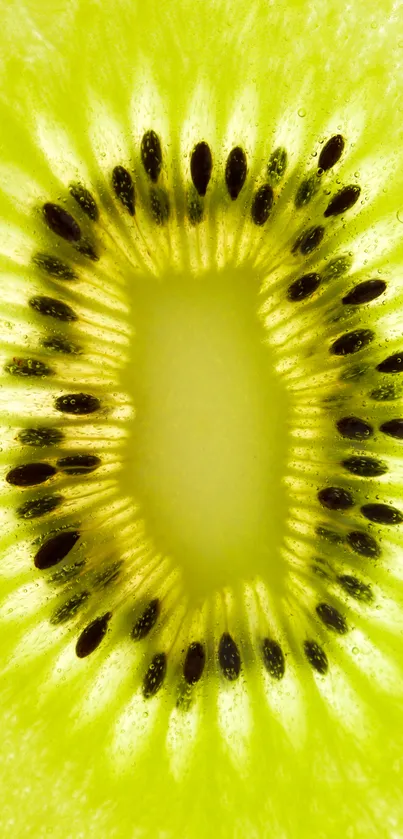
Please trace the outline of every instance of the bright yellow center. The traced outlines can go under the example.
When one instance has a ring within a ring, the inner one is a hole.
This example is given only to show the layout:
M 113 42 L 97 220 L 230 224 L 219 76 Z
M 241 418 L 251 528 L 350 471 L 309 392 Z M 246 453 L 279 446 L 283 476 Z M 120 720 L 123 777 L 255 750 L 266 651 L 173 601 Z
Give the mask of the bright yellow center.
M 138 283 L 133 295 L 134 334 L 131 365 L 126 373 L 136 412 L 127 458 L 127 486 L 141 506 L 148 532 L 161 552 L 171 555 L 180 565 L 195 593 L 230 582 L 245 572 L 278 578 L 280 561 L 279 549 L 286 517 L 286 494 L 282 485 L 288 441 L 287 427 L 288 407 L 286 394 L 275 371 L 270 349 L 264 341 L 264 330 L 258 319 L 258 280 L 246 270 L 235 269 L 193 276 L 165 276 L 159 284 L 146 279 L 142 288 Z

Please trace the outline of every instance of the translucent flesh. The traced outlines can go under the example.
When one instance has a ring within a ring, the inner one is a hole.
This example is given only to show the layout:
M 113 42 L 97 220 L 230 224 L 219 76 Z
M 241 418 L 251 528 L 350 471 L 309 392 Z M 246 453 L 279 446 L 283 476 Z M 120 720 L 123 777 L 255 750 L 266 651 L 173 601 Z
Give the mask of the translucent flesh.
M 2 273 L 1 364 L 32 351 L 42 328 L 25 306 L 28 293 L 42 292 L 40 276 L 31 267 L 32 252 L 50 245 L 35 209 L 46 200 L 64 200 L 66 185 L 77 178 L 97 190 L 114 166 L 136 160 L 143 131 L 152 126 L 163 138 L 171 183 L 178 184 L 178 208 L 186 186 L 193 143 L 205 138 L 214 150 L 217 180 L 209 209 L 215 220 L 201 250 L 208 270 L 226 268 L 225 254 L 238 248 L 235 206 L 219 215 L 225 157 L 235 144 L 245 148 L 256 179 L 274 147 L 284 145 L 289 155 L 282 222 L 270 239 L 242 238 L 245 251 L 254 245 L 258 279 L 264 282 L 260 317 L 272 340 L 276 410 L 287 414 L 291 390 L 298 431 L 292 444 L 282 436 L 277 447 L 268 446 L 267 467 L 272 475 L 286 471 L 288 516 L 292 524 L 286 555 L 300 601 L 291 621 L 293 598 L 282 600 L 285 571 L 279 560 L 270 582 L 252 587 L 245 573 L 233 573 L 242 551 L 211 571 L 200 568 L 195 576 L 185 556 L 221 551 L 252 493 L 259 499 L 260 471 L 252 471 L 257 417 L 264 411 L 259 362 L 246 334 L 240 374 L 244 381 L 255 375 L 258 387 L 247 408 L 234 386 L 239 376 L 230 367 L 243 297 L 238 297 L 225 345 L 227 398 L 221 403 L 223 384 L 210 388 L 211 368 L 189 323 L 185 281 L 198 257 L 195 236 L 182 266 L 182 225 L 171 225 L 169 241 L 145 223 L 145 245 L 135 244 L 147 269 L 147 246 L 155 247 L 160 278 L 172 264 L 178 273 L 185 323 L 162 319 L 167 338 L 157 347 L 152 339 L 152 319 L 135 311 L 135 287 L 127 293 L 123 261 L 114 263 L 108 229 L 101 234 L 107 256 L 83 285 L 63 298 L 82 307 L 78 339 L 95 353 L 75 368 L 88 387 L 116 398 L 107 420 L 73 426 L 77 448 L 102 445 L 107 470 L 97 484 L 65 486 L 73 511 L 89 509 L 100 552 L 104 519 L 116 534 L 115 555 L 120 556 L 132 542 L 144 549 L 148 539 L 123 503 L 147 476 L 150 528 L 178 554 L 179 536 L 186 535 L 182 571 L 190 598 L 201 587 L 210 594 L 206 611 L 192 614 L 197 634 L 211 623 L 219 634 L 222 607 L 237 626 L 237 604 L 225 582 L 242 589 L 243 621 L 251 632 L 264 614 L 275 613 L 280 637 L 288 638 L 286 678 L 277 684 L 259 666 L 228 686 L 213 672 L 202 682 L 186 714 L 171 701 L 176 682 L 172 673 L 167 688 L 146 704 L 140 692 L 142 656 L 122 627 L 93 657 L 79 663 L 73 652 L 77 629 L 50 630 L 48 590 L 32 566 L 32 530 L 13 513 L 21 495 L 4 484 L 1 502 L 1 657 L 4 662 L 1 691 L 1 831 L 5 836 L 138 837 L 290 837 L 399 837 L 403 831 L 401 795 L 402 713 L 402 528 L 385 535 L 383 564 L 369 573 L 378 598 L 372 610 L 349 613 L 352 632 L 329 643 L 330 672 L 323 679 L 306 667 L 299 649 L 307 625 L 303 606 L 313 603 L 309 574 L 304 587 L 295 556 L 303 562 L 321 547 L 309 541 L 315 517 L 307 487 L 319 488 L 349 449 L 334 434 L 335 407 L 319 412 L 319 395 L 333 395 L 341 363 L 314 344 L 319 333 L 329 341 L 341 334 L 338 325 L 323 322 L 334 310 L 334 295 L 347 292 L 342 278 L 297 321 L 284 315 L 283 293 L 289 268 L 281 249 L 294 222 L 291 198 L 324 138 L 339 131 L 349 139 L 348 157 L 339 177 L 362 184 L 364 205 L 347 226 L 336 225 L 324 256 L 352 252 L 356 281 L 382 275 L 391 289 L 379 308 L 360 311 L 350 328 L 377 328 L 377 343 L 364 360 L 372 366 L 401 348 L 402 178 L 402 87 L 403 27 L 399 10 L 391 3 L 353 2 L 346 11 L 339 3 L 194 2 L 101 3 L 68 1 L 53 9 L 45 2 L 3 4 L 1 44 L 0 264 Z M 214 438 L 205 462 L 195 454 L 168 408 L 149 445 L 155 461 L 147 472 L 131 471 L 131 397 L 139 392 L 132 368 L 131 327 L 144 326 L 143 382 L 171 376 L 183 401 L 190 371 L 178 363 L 178 338 L 192 348 L 197 374 L 206 380 L 205 399 L 237 414 L 239 436 L 251 439 L 250 455 L 241 460 L 239 437 L 232 428 L 222 475 L 232 469 L 231 502 L 201 469 L 215 460 Z M 58 379 L 29 384 L 4 376 L 0 398 L 3 445 L 0 464 L 4 474 L 20 460 L 14 434 L 34 418 L 51 416 L 52 398 L 65 390 L 70 374 L 66 359 L 57 362 Z M 374 493 L 402 508 L 401 444 L 378 434 L 369 453 L 388 460 L 389 473 Z M 254 532 L 280 543 L 287 528 L 280 515 L 267 527 L 250 509 L 244 547 L 250 549 Z M 210 526 L 192 520 L 196 502 L 188 497 L 199 479 Z M 127 225 L 105 193 L 103 208 L 113 214 L 124 254 Z M 375 425 L 400 413 L 401 397 L 387 414 L 383 402 L 370 407 Z M 362 413 L 367 391 L 358 386 L 348 395 L 350 413 Z M 181 484 L 173 464 L 182 438 L 189 466 Z M 264 272 L 276 247 L 279 266 L 274 294 Z M 169 489 L 175 476 L 176 507 L 160 508 L 169 496 L 154 477 L 162 473 Z M 350 475 L 344 484 L 365 497 L 366 488 Z M 251 492 L 245 494 L 238 475 L 250 468 Z M 125 451 L 128 463 L 116 482 L 115 464 Z M 172 640 L 174 622 L 164 627 L 164 644 Z M 279 434 L 277 414 L 272 412 L 269 432 Z M 137 582 L 135 573 L 126 579 L 128 598 Z M 173 601 L 182 582 L 174 579 L 170 590 Z M 224 335 L 218 310 L 215 337 Z M 272 505 L 285 503 L 272 488 Z M 203 299 L 197 299 L 198 317 L 203 318 Z M 99 493 L 94 513 L 90 492 Z M 109 595 L 99 593 L 105 611 Z M 164 295 L 158 291 L 157 318 Z M 162 573 L 176 575 L 169 563 Z

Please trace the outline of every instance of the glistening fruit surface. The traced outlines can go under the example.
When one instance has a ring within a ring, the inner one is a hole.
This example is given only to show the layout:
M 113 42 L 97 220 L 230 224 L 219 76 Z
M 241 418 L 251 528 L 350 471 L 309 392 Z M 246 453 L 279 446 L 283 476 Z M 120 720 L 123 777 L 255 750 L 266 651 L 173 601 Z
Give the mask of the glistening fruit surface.
M 401 22 L 393 8 L 357 3 L 344 12 L 332 4 L 244 5 L 236 2 L 186 3 L 78 4 L 6 6 L 3 17 L 1 190 L 2 542 L 1 576 L 3 789 L 2 832 L 14 836 L 246 836 L 388 837 L 401 835 L 401 557 L 403 506 L 401 483 L 402 410 L 401 219 Z

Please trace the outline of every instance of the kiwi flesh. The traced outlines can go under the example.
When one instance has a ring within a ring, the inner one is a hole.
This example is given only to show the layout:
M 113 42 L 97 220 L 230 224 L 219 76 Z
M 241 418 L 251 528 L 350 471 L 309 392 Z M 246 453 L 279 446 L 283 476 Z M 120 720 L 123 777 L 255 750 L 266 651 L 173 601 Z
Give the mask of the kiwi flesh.
M 138 4 L 95 7 L 89 2 L 25 8 L 5 22 L 0 206 L 2 282 L 1 323 L 2 522 L 0 619 L 2 630 L 3 834 L 17 836 L 222 837 L 394 837 L 403 830 L 400 788 L 402 737 L 402 439 L 401 142 L 399 28 L 392 5 L 371 11 L 362 3 L 352 3 L 347 24 L 338 4 L 271 6 L 257 1 L 252 11 L 239 2 Z M 335 31 L 344 49 L 334 50 Z

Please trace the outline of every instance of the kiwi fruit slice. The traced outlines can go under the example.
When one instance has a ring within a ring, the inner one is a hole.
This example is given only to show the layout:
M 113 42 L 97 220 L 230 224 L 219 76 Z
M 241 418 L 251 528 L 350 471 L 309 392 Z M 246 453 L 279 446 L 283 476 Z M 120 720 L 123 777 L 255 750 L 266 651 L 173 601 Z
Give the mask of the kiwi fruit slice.
M 402 25 L 393 3 L 321 3 L 159 2 L 102 4 L 61 0 L 56 8 L 44 3 L 3 4 L 2 34 L 0 202 L 1 320 L 1 629 L 2 835 L 20 837 L 258 837 L 398 837 L 403 831 L 400 785 L 402 744 L 403 345 L 402 330 Z

